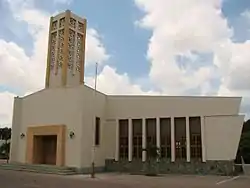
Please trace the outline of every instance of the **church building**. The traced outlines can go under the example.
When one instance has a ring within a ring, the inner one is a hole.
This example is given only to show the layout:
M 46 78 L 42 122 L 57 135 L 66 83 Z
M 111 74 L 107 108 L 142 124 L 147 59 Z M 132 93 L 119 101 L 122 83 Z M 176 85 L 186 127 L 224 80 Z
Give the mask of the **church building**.
M 50 18 L 50 22 L 45 89 L 23 97 L 15 97 L 13 115 L 10 161 L 15 162 L 33 164 L 45 164 L 58 166 L 73 167 L 83 173 L 89 171 L 93 161 L 97 171 L 112 171 L 139 172 L 143 169 L 143 165 L 147 160 L 147 154 L 145 150 L 149 145 L 157 146 L 160 150 L 161 156 L 159 162 L 159 173 L 193 173 L 226 174 L 233 172 L 234 168 L 233 164 L 235 159 L 245 115 L 238 115 L 242 97 L 176 96 L 107 95 L 89 87 L 84 84 L 85 45 L 87 21 L 68 10 Z

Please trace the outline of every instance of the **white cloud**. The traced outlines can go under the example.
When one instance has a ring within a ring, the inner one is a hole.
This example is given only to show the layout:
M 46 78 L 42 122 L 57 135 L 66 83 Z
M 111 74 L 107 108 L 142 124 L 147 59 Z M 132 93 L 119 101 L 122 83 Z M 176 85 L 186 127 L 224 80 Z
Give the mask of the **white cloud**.
M 19 90 L 23 94 L 33 92 L 43 88 L 45 80 L 45 73 L 48 38 L 48 28 L 50 13 L 35 8 L 33 0 L 20 1 L 22 0 L 7 0 L 10 8 L 16 20 L 17 21 L 25 23 L 28 27 L 28 31 L 32 38 L 33 48 L 32 55 L 30 56 L 26 54 L 24 48 L 13 42 L 8 42 L 1 38 L 0 39 L 0 86 L 3 85 Z M 89 65 L 95 63 L 95 62 L 104 63 L 109 57 L 104 46 L 101 42 L 101 38 L 97 31 L 90 28 L 87 32 L 86 46 L 87 50 L 86 55 L 86 64 Z M 0 101 L 9 100 L 5 103 L 1 103 L 0 110 L 0 124 L 2 123 L 11 122 L 9 118 L 12 113 L 12 103 L 14 94 L 6 92 L 0 94 Z
M 86 58 L 87 64 L 95 64 L 97 61 L 100 65 L 101 64 L 108 60 L 109 56 L 106 51 L 104 46 L 101 42 L 101 38 L 97 31 L 94 29 L 91 28 L 87 30 L 86 45 Z
M 131 81 L 129 77 L 126 73 L 121 75 L 118 74 L 115 69 L 107 65 L 103 68 L 102 72 L 99 73 L 97 77 L 97 90 L 104 92 L 106 94 L 116 94 L 121 95 L 140 94 L 147 94 L 145 95 L 151 94 L 149 95 L 159 94 L 159 93 L 152 91 L 143 91 L 140 85 L 134 84 Z M 87 77 L 85 80 L 87 85 L 94 87 L 94 78 L 92 77 Z
M 0 112 L 0 127 L 10 126 L 10 122 L 12 121 L 12 111 L 13 103 L 13 99 L 15 95 L 9 92 L 4 92 L 0 93 L 0 105 L 1 103 Z
M 250 10 L 245 10 L 245 11 L 241 13 L 241 16 L 246 19 L 250 21 Z
M 135 0 L 136 5 L 146 13 L 141 20 L 136 22 L 141 27 L 152 30 L 152 35 L 149 42 L 147 54 L 151 64 L 150 77 L 155 84 L 161 87 L 163 92 L 176 94 L 185 94 L 188 90 L 198 88 L 200 89 L 200 94 L 205 94 L 210 93 L 214 89 L 211 81 L 217 79 L 219 85 L 218 95 L 235 95 L 244 97 L 244 101 L 243 106 L 250 105 L 250 100 L 246 98 L 250 96 L 249 58 L 250 60 L 250 42 L 240 43 L 235 43 L 230 39 L 233 35 L 233 29 L 228 26 L 227 20 L 222 13 L 222 0 L 191 0 L 187 1 L 179 0 L 171 1 L 173 0 Z M 191 57 L 189 63 L 185 68 L 178 66 L 175 56 L 180 55 L 193 54 L 193 52 L 197 53 L 212 53 L 214 58 L 210 64 L 206 65 L 201 65 L 198 69 L 193 67 Z M 250 21 L 249 11 L 245 11 L 241 16 Z M 250 111 L 245 109 L 245 112 L 250 113 Z
M 139 21 L 139 25 L 144 28 L 152 30 L 152 35 L 149 42 L 147 55 L 151 64 L 150 75 L 150 81 L 165 94 L 175 95 L 186 94 L 190 90 L 198 88 L 201 96 L 215 91 L 212 80 L 217 79 L 221 84 L 218 91 L 218 95 L 235 95 L 250 96 L 249 79 L 248 75 L 249 69 L 248 62 L 249 42 L 242 43 L 235 43 L 230 39 L 233 35 L 233 29 L 228 27 L 227 20 L 221 13 L 222 0 L 191 0 L 187 1 L 179 0 L 135 0 L 136 4 L 145 11 L 145 16 Z M 47 44 L 48 22 L 50 14 L 35 8 L 32 0 L 20 1 L 22 0 L 8 0 L 16 19 L 28 24 L 28 31 L 31 35 L 33 39 L 34 49 L 32 55 L 28 56 L 22 47 L 12 42 L 7 42 L 0 38 L 0 85 L 7 85 L 14 88 L 21 87 L 25 93 L 37 90 L 44 86 L 45 67 L 46 63 Z M 118 74 L 115 68 L 105 65 L 103 69 L 98 76 L 97 88 L 101 91 L 108 94 L 158 94 L 157 92 L 151 91 L 143 91 L 141 86 L 132 82 L 127 74 Z M 86 64 L 90 65 L 96 62 L 102 64 L 110 58 L 105 48 L 101 41 L 103 39 L 97 31 L 93 29 L 88 29 L 87 33 L 86 58 Z M 209 53 L 213 54 L 213 61 L 209 64 L 203 64 L 199 67 L 194 67 L 193 61 L 197 61 L 198 53 Z M 0 107 L 0 123 L 10 121 L 11 111 L 2 109 L 9 109 L 11 102 L 8 102 Z M 189 63 L 184 67 L 180 67 L 175 59 L 177 55 L 186 57 Z M 0 101 L 10 99 L 11 93 L 0 93 Z M 87 77 L 85 81 L 89 85 L 93 86 L 94 81 L 93 77 Z M 250 98 L 244 97 L 244 106 L 250 103 Z
M 198 0 L 191 0 L 187 1 L 179 0 L 157 0 L 153 1 L 147 0 L 135 0 L 136 4 L 147 13 L 140 22 L 139 26 L 153 30 L 153 33 L 148 46 L 148 57 L 151 62 L 150 76 L 154 83 L 160 87 L 163 92 L 173 94 L 185 94 L 188 90 L 203 86 L 205 84 L 209 87 L 209 81 L 217 77 L 215 67 L 206 65 L 195 70 L 190 63 L 186 69 L 181 68 L 177 63 L 175 57 L 178 55 L 192 54 L 194 52 L 202 53 L 213 52 L 217 45 L 226 41 L 232 36 L 233 32 L 227 25 L 227 21 L 223 16 L 220 9 L 221 5 L 221 1 L 215 0 L 210 1 Z
M 35 8 L 29 4 L 25 1 L 26 2 L 13 1 L 9 1 L 10 7 L 15 16 L 18 21 L 22 21 L 28 24 L 28 31 L 31 35 L 33 39 L 34 47 L 33 53 L 31 56 L 27 56 L 23 48 L 17 45 L 12 42 L 7 42 L 0 38 L 0 49 L 4 49 L 0 51 L 0 57 L 2 62 L 1 66 L 0 83 L 14 88 L 19 87 L 26 91 L 35 91 L 44 87 L 45 74 L 48 38 L 48 27 L 50 14 Z M 95 63 L 96 61 L 101 62 L 105 62 L 109 57 L 104 47 L 100 41 L 100 37 L 96 30 L 90 28 L 87 33 L 86 56 L 86 63 L 87 65 Z
M 222 72 L 221 83 L 220 87 L 218 91 L 218 95 L 235 96 L 241 96 L 243 97 L 242 108 L 242 112 L 247 114 L 247 117 L 250 118 L 250 78 L 249 74 L 250 70 L 250 61 L 249 63 L 250 57 L 250 53 L 249 55 L 250 47 L 250 41 L 247 41 L 243 43 L 231 43 L 225 51 L 228 53 L 224 53 L 218 54 L 222 56 L 216 58 L 215 56 L 217 65 L 221 68 Z
M 55 2 L 53 3 L 62 4 L 68 4 L 68 5 L 74 1 L 72 0 L 52 0 Z
M 218 91 L 218 95 L 237 96 L 242 96 L 243 98 L 242 108 L 242 112 L 247 114 L 247 117 L 250 118 L 250 75 L 249 77 L 250 68 L 249 63 L 250 65 L 250 40 L 243 42 L 239 43 L 233 42 L 230 40 L 218 47 L 215 52 L 214 60 L 214 64 L 220 68 L 221 74 L 221 84 Z M 250 14 L 249 10 L 242 12 L 241 17 L 245 20 L 249 29 L 250 23 Z
M 9 5 L 17 20 L 24 22 L 28 24 L 28 31 L 32 36 L 34 45 L 33 52 L 32 56 L 27 56 L 23 48 L 19 46 L 12 42 L 7 42 L 0 38 L 0 50 L 1 66 L 0 83 L 14 88 L 19 87 L 25 91 L 29 90 L 34 91 L 40 89 L 44 86 L 45 75 L 46 61 L 48 38 L 48 27 L 50 14 L 35 8 L 26 2 L 13 1 L 9 1 Z M 102 43 L 101 43 L 99 35 L 96 30 L 90 28 L 87 32 L 86 61 L 86 65 L 91 64 L 97 62 L 105 62 L 109 57 Z
M 250 81 L 249 77 L 250 67 L 249 65 L 250 61 L 250 52 L 249 54 L 250 48 L 250 41 L 247 41 L 243 43 L 232 43 L 228 45 L 226 49 L 224 49 L 224 53 L 218 52 L 215 57 L 216 59 L 215 63 L 216 63 L 218 67 L 222 70 L 223 79 L 222 80 L 222 85 L 228 87 L 228 89 L 238 91 L 249 91 L 250 93 Z

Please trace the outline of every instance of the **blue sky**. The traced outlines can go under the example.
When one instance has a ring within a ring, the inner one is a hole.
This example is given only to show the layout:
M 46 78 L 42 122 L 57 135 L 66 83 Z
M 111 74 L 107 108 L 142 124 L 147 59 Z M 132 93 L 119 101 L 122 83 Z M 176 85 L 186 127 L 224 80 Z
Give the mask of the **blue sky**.
M 150 65 L 149 61 L 147 59 L 147 54 L 148 42 L 152 33 L 150 30 L 143 29 L 135 25 L 136 21 L 143 17 L 144 13 L 136 6 L 133 0 L 120 1 L 110 0 L 75 0 L 69 5 L 60 6 L 59 10 L 70 9 L 79 15 L 86 17 L 88 20 L 88 26 L 97 29 L 103 37 L 102 40 L 109 53 L 113 57 L 109 60 L 109 64 L 115 66 L 119 74 L 120 73 L 127 73 L 132 80 L 137 81 L 144 86 L 147 86 L 149 81 L 147 77 L 149 73 Z M 248 32 L 249 26 L 246 26 L 245 21 L 241 19 L 241 13 L 250 8 L 250 1 L 246 0 L 226 0 L 222 9 L 224 16 L 228 18 L 229 25 L 234 28 L 235 34 L 232 38 L 236 41 L 244 41 L 250 38 L 250 32 Z M 205 54 L 200 57 L 203 61 L 197 62 L 199 66 L 202 62 L 209 63 L 211 58 L 212 57 L 207 54 Z M 38 5 L 46 9 L 54 10 L 51 6 L 47 6 L 48 2 L 44 1 Z M 147 82 L 144 83 L 144 78 Z M 216 88 L 216 83 L 214 85 Z
M 247 52 L 242 58 L 240 53 L 248 50 L 249 46 L 245 42 L 250 39 L 250 0 L 225 0 L 220 7 L 223 14 L 217 15 L 214 10 L 216 6 L 208 1 L 196 1 L 201 3 L 196 5 L 193 0 L 188 5 L 179 0 L 173 2 L 166 0 L 155 0 L 155 4 L 148 0 L 73 0 L 69 3 L 65 0 L 29 0 L 25 1 L 17 0 L 0 0 L 0 15 L 3 19 L 0 28 L 0 38 L 3 42 L 4 47 L 0 46 L 0 50 L 11 48 L 14 43 L 19 55 L 15 56 L 15 61 L 10 57 L 12 53 L 0 55 L 0 67 L 5 61 L 5 71 L 3 75 L 10 75 L 7 62 L 18 64 L 18 74 L 14 74 L 8 79 L 0 78 L 0 94 L 6 92 L 14 94 L 23 94 L 34 90 L 34 84 L 43 85 L 44 70 L 41 69 L 40 77 L 30 79 L 25 76 L 27 69 L 23 65 L 25 60 L 31 64 L 35 64 L 35 60 L 40 60 L 44 52 L 48 46 L 44 45 L 40 48 L 36 47 L 37 36 L 46 36 L 46 30 L 43 22 L 39 25 L 32 22 L 32 13 L 25 17 L 20 10 L 25 2 L 29 4 L 28 8 L 33 10 L 46 18 L 45 23 L 49 23 L 48 17 L 55 13 L 69 9 L 78 15 L 88 18 L 88 27 L 96 30 L 100 36 L 98 40 L 110 58 L 100 66 L 100 90 L 110 93 L 160 93 L 172 95 L 232 95 L 243 96 L 242 112 L 250 114 L 250 87 L 237 89 L 230 85 L 233 79 L 238 81 L 239 85 L 246 80 L 244 71 L 249 67 Z M 85 74 L 90 83 L 94 72 L 92 66 L 87 66 Z M 30 31 L 41 27 L 45 31 L 45 35 Z M 202 38 L 190 35 L 197 32 Z M 188 12 L 190 16 L 182 16 L 183 12 Z M 180 21 L 183 28 L 179 30 L 180 26 L 176 23 Z M 227 45 L 222 50 L 219 45 Z M 211 2 L 219 2 L 219 0 L 211 0 Z M 176 36 L 170 33 L 176 31 Z M 13 14 L 16 10 L 21 13 Z M 124 84 L 126 89 L 121 89 Z M 239 63 L 237 57 L 241 57 Z M 223 25 L 226 19 L 227 24 Z M 36 78 L 40 81 L 35 82 Z
M 69 5 L 61 5 L 55 4 L 51 5 L 50 1 L 47 0 L 43 1 L 36 1 L 36 7 L 48 11 L 52 14 L 55 10 L 64 11 L 65 9 L 69 9 L 79 15 L 87 18 L 88 22 L 88 27 L 95 28 L 102 35 L 102 41 L 107 49 L 109 54 L 112 56 L 108 63 L 116 66 L 118 72 L 126 72 L 131 76 L 135 78 L 139 76 L 146 76 L 149 69 L 149 65 L 146 61 L 147 42 L 148 42 L 150 35 L 150 31 L 145 30 L 135 26 L 134 22 L 141 17 L 143 13 L 137 8 L 132 0 L 121 1 L 107 0 L 103 1 L 97 0 L 75 0 Z M 25 30 L 26 25 L 15 21 L 13 17 L 8 9 L 8 5 L 2 1 L 1 2 L 0 10 L 2 15 L 6 15 L 4 21 L 4 27 L 1 28 L 0 32 L 0 36 L 9 41 L 13 41 L 20 45 L 25 47 L 26 53 L 30 55 L 32 48 L 32 43 L 26 43 L 27 40 L 31 40 L 29 34 Z
M 104 45 L 108 49 L 108 53 L 112 55 L 112 57 L 109 62 L 111 65 L 115 65 L 119 73 L 126 72 L 131 76 L 135 78 L 139 76 L 146 76 L 149 69 L 149 65 L 146 61 L 147 42 L 148 42 L 150 35 L 150 31 L 145 30 L 135 26 L 134 22 L 140 18 L 143 14 L 134 4 L 133 0 L 120 1 L 110 0 L 100 1 L 102 0 L 76 0 L 68 6 L 64 6 L 60 7 L 60 10 L 69 9 L 73 11 L 77 14 L 81 16 L 86 17 L 88 21 L 88 27 L 97 29 L 99 33 L 101 33 Z M 41 6 L 46 9 L 48 5 L 45 0 Z
M 111 64 L 114 64 L 120 73 L 125 72 L 135 79 L 142 76 L 143 77 L 148 75 L 150 65 L 146 57 L 147 49 L 147 45 L 151 35 L 151 31 L 136 27 L 135 21 L 140 19 L 144 14 L 135 4 L 133 0 L 120 1 L 110 0 L 76 0 L 69 6 L 63 6 L 61 10 L 68 8 L 72 10 L 79 15 L 84 16 L 88 19 L 88 26 L 96 28 L 103 36 L 103 42 L 112 56 Z M 223 13 L 228 18 L 230 23 L 232 26 L 241 24 L 242 20 L 239 20 L 241 13 L 250 8 L 250 1 L 246 0 L 226 0 L 223 7 Z M 235 27 L 235 39 L 240 41 L 248 39 L 250 35 L 246 29 L 241 29 L 246 25 L 242 24 L 241 27 Z
M 110 0 L 75 0 L 70 4 L 59 4 L 51 3 L 51 0 L 46 0 L 42 1 L 35 1 L 36 7 L 47 11 L 53 13 L 55 10 L 62 11 L 69 9 L 79 15 L 88 18 L 88 27 L 97 29 L 102 36 L 102 41 L 107 49 L 108 53 L 112 55 L 109 61 L 109 65 L 114 65 L 117 69 L 118 73 L 128 73 L 130 77 L 135 80 L 140 77 L 147 77 L 149 71 L 150 65 L 147 59 L 147 46 L 151 35 L 151 31 L 136 26 L 135 22 L 141 18 L 144 14 L 135 4 L 133 0 L 120 1 Z M 29 34 L 25 31 L 26 25 L 22 23 L 16 22 L 8 9 L 8 5 L 2 0 L 0 2 L 0 16 L 5 15 L 3 21 L 3 26 L 0 30 L 0 36 L 8 41 L 12 41 L 24 47 L 27 54 L 31 54 L 32 47 L 32 43 L 26 43 L 27 40 L 31 40 Z M 237 41 L 243 41 L 249 38 L 250 36 L 245 25 L 242 20 L 239 20 L 241 13 L 250 8 L 250 1 L 246 0 L 226 0 L 223 6 L 223 13 L 228 19 L 231 26 L 240 26 L 235 28 L 235 34 L 234 39 Z
M 250 35 L 249 30 L 248 32 L 249 27 L 250 26 L 246 25 L 245 20 L 240 19 L 240 15 L 246 10 L 249 10 L 250 8 L 250 1 L 246 0 L 236 0 L 238 1 L 232 0 L 227 0 L 224 4 L 223 11 L 224 15 L 229 19 L 229 22 L 232 27 L 234 27 L 235 33 L 235 40 L 239 41 L 243 41 L 249 39 Z

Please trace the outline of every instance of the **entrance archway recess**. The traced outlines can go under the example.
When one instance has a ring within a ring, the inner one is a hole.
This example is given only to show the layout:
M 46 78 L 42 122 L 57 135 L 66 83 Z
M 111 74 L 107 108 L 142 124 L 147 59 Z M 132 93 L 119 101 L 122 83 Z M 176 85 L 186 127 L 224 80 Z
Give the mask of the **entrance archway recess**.
M 34 164 L 35 162 L 36 152 L 35 141 L 35 137 L 38 136 L 56 136 L 57 140 L 56 143 L 56 166 L 64 166 L 65 164 L 65 136 L 66 126 L 64 125 L 46 125 L 44 126 L 32 126 L 28 127 L 27 132 L 27 138 L 26 157 L 26 162 L 29 164 Z

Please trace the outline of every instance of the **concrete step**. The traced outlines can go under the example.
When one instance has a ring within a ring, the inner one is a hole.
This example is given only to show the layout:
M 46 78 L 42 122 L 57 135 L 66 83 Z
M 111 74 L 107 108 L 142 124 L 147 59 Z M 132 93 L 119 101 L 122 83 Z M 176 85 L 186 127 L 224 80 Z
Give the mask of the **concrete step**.
M 0 169 L 7 170 L 24 171 L 29 172 L 42 173 L 51 174 L 66 175 L 70 175 L 77 174 L 75 168 L 67 167 L 61 167 L 50 165 L 33 165 L 29 164 L 15 163 L 10 163 L 6 164 L 0 164 Z

